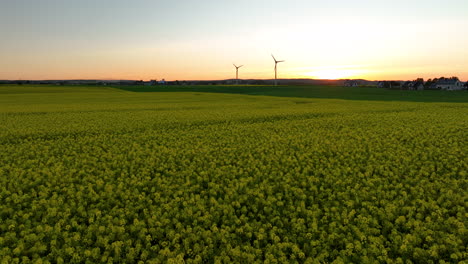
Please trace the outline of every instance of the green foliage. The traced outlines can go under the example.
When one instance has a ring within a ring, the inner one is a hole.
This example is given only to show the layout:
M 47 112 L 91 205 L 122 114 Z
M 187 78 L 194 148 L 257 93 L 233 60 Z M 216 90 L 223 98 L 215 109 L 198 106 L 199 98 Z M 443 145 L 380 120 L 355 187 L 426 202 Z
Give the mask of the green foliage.
M 468 94 L 467 90 L 455 91 L 427 90 L 423 91 L 392 90 L 374 87 L 351 87 L 329 86 L 239 86 L 234 86 L 230 85 L 222 86 L 211 86 L 198 85 L 194 86 L 116 86 L 117 88 L 128 91 L 137 92 L 191 92 L 222 93 L 252 95 L 260 95 L 286 97 L 320 98 L 335 99 L 376 101 L 399 101 L 422 102 L 468 102 Z M 296 102 L 301 104 L 301 101 Z
M 297 98 L 255 97 L 244 95 L 197 93 L 134 93 L 108 88 L 55 87 L 37 92 L 40 87 L 0 87 L 7 90 L 0 98 L 0 257 L 4 263 L 349 263 L 429 263 L 466 261 L 468 240 L 468 198 L 467 159 L 468 103 L 379 102 Z

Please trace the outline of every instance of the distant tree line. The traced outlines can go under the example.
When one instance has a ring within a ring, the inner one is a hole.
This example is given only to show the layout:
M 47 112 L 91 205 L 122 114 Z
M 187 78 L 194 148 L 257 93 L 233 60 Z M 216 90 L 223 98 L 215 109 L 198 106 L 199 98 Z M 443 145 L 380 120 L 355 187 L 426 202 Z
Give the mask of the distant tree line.
M 437 84 L 444 83 L 457 82 L 461 82 L 459 78 L 454 76 L 448 78 L 446 77 L 442 77 L 430 79 L 426 81 L 422 78 L 418 78 L 412 81 L 382 81 L 378 83 L 378 87 L 383 88 L 389 89 L 404 90 L 435 90 L 439 89 Z M 462 85 L 466 88 L 468 87 L 468 83 L 462 83 Z

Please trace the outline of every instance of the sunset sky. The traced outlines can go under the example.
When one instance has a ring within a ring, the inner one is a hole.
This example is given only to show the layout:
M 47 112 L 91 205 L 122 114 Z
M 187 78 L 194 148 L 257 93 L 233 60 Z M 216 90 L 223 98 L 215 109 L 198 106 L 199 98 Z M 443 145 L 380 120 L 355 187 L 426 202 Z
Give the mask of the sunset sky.
M 207 0 L 0 0 L 0 79 L 136 79 L 197 80 L 235 78 L 233 63 L 246 65 L 238 71 L 241 78 L 274 78 L 272 53 L 286 63 L 279 64 L 279 78 L 363 78 L 372 80 L 391 79 L 407 79 L 457 76 L 468 81 L 468 0 L 462 0 L 239 0 L 233 1 Z

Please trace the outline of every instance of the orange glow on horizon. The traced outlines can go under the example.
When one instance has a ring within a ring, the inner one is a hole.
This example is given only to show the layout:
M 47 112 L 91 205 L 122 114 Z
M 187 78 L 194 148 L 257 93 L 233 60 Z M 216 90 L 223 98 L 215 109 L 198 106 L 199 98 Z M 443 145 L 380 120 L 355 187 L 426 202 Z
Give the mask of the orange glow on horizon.
M 120 4 L 110 5 L 98 0 L 95 7 L 79 1 L 60 1 L 48 3 L 41 1 L 5 1 L 10 8 L 1 8 L 6 11 L 0 17 L 4 30 L 0 47 L 0 80 L 69 80 L 73 79 L 102 80 L 222 80 L 237 78 L 232 63 L 244 64 L 243 68 L 239 70 L 239 79 L 275 79 L 274 64 L 271 54 L 286 62 L 278 64 L 278 79 L 355 79 L 378 80 L 410 80 L 457 76 L 462 81 L 468 80 L 468 36 L 459 30 L 468 27 L 468 17 L 464 12 L 468 6 L 468 1 L 450 0 L 445 5 L 421 5 L 420 1 L 362 1 L 299 1 L 295 4 L 279 0 L 275 5 L 266 5 L 261 1 L 244 1 L 233 3 L 226 1 L 188 1 L 192 4 L 175 5 L 169 1 L 116 1 Z M 277 13 L 282 14 L 280 19 L 274 19 Z M 159 10 L 158 16 L 154 16 L 154 10 Z M 123 16 L 116 19 L 115 14 Z
M 320 69 L 315 71 L 309 72 L 308 71 L 305 75 L 315 79 L 326 79 L 333 80 L 338 79 L 359 78 L 360 78 L 360 73 L 362 74 L 359 70 L 349 69 L 344 69 L 330 68 L 328 69 Z

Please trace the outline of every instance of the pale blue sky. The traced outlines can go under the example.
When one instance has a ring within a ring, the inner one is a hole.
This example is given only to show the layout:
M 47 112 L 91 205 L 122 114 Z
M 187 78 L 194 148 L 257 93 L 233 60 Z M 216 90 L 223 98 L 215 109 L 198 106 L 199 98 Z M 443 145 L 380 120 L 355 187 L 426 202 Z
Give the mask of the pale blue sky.
M 155 1 L 143 0 L 0 0 L 0 56 L 0 79 L 83 78 L 142 78 L 195 79 L 230 78 L 232 73 L 231 62 L 244 63 L 251 67 L 243 69 L 245 77 L 269 78 L 271 68 L 269 54 L 273 52 L 288 62 L 282 65 L 283 76 L 294 77 L 314 76 L 314 72 L 325 72 L 359 68 L 363 72 L 355 73 L 375 78 L 409 78 L 421 76 L 456 74 L 468 79 L 467 46 L 468 0 L 415 0 L 411 1 L 347 0 L 309 1 L 304 0 L 270 1 L 240 0 L 236 1 L 192 0 Z

